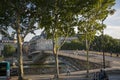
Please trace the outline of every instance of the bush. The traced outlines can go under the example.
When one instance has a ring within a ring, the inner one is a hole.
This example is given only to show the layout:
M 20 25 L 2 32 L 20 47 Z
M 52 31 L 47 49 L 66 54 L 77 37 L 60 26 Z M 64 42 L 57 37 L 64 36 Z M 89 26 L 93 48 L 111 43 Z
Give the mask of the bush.
M 5 45 L 3 51 L 2 50 L 2 54 L 4 57 L 8 57 L 13 56 L 14 52 L 15 54 L 16 49 L 13 45 L 7 44 L 9 45 Z

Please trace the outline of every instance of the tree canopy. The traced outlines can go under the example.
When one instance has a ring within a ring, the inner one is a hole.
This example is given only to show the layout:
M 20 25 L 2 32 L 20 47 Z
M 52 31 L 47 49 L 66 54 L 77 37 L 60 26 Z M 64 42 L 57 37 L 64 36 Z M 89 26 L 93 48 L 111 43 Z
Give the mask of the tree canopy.
M 30 33 L 34 33 L 34 29 L 35 30 L 38 28 L 34 26 L 37 21 L 36 17 L 34 16 L 37 15 L 33 13 L 35 13 L 35 5 L 34 5 L 30 2 L 26 0 L 17 0 L 11 1 L 7 0 L 3 0 L 1 1 L 0 2 L 1 6 L 0 7 L 0 15 L 1 13 L 0 18 L 1 25 L 0 23 L 1 29 L 2 31 L 6 31 L 6 33 L 10 33 L 7 31 L 11 28 L 12 33 L 9 34 L 10 37 L 14 38 L 16 33 L 18 26 L 20 26 L 20 30 L 21 34 L 20 32 L 22 38 L 24 39 L 27 34 Z M 19 22 L 19 25 L 16 24 Z M 4 4 L 6 5 L 3 5 Z
M 47 35 L 47 37 L 52 38 L 53 42 L 53 54 L 54 52 L 56 59 L 56 63 L 57 61 L 58 56 L 57 52 L 60 48 L 62 46 L 58 45 L 59 39 L 59 37 L 63 37 L 65 38 L 74 34 L 75 32 L 74 28 L 77 27 L 79 33 L 82 33 L 87 35 L 86 39 L 90 42 L 93 40 L 94 36 L 97 32 L 99 32 L 104 29 L 105 26 L 101 25 L 102 21 L 106 18 L 108 14 L 111 9 L 111 7 L 115 4 L 115 0 L 48 0 L 50 1 L 46 0 L 1 0 L 0 3 L 0 28 L 1 26 L 0 32 L 6 34 L 7 32 L 9 27 L 11 27 L 13 30 L 12 34 L 17 34 L 18 46 L 18 50 L 20 61 L 20 67 L 22 71 L 22 57 L 22 45 L 21 43 L 26 35 L 31 32 L 32 33 L 34 33 L 34 30 L 38 29 L 38 27 L 34 26 L 37 21 L 39 25 L 39 28 L 44 29 Z M 23 73 L 21 70 L 20 72 Z M 56 65 L 57 67 L 59 66 L 57 65 Z
M 19 56 L 19 80 L 22 80 L 23 78 L 23 68 L 22 53 L 23 55 L 22 48 L 22 43 L 24 40 L 25 36 L 29 33 L 34 33 L 34 30 L 38 29 L 36 28 L 38 27 L 34 26 L 37 21 L 37 18 L 35 12 L 35 8 L 36 6 L 32 3 L 30 2 L 32 1 L 24 0 L 1 0 L 0 3 L 0 20 L 1 32 L 2 34 L 4 30 L 5 31 L 8 33 L 10 32 L 8 30 L 11 28 L 12 35 L 9 35 L 9 36 L 14 38 L 16 36 L 13 34 L 16 34 L 17 41 L 18 45 L 17 48 L 19 49 L 17 49 Z

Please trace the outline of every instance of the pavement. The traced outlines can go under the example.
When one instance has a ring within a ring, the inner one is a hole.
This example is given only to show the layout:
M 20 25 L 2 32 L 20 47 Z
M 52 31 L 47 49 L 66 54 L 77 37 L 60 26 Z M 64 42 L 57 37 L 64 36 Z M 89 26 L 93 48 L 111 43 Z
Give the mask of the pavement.
M 48 75 L 41 76 L 41 75 L 28 75 L 25 77 L 26 78 L 26 80 L 55 80 L 55 79 L 51 78 L 51 76 Z M 87 79 L 87 78 L 83 78 L 78 76 L 60 76 L 60 79 L 59 80 L 93 80 L 93 79 Z M 120 74 L 112 74 L 112 75 L 108 75 L 109 76 L 109 80 L 120 80 Z M 10 80 L 17 80 L 18 78 L 17 76 L 12 77 Z M 52 76 L 52 77 L 54 77 Z
M 61 78 L 58 80 L 93 80 L 93 73 L 100 71 L 100 69 L 96 69 L 94 70 L 90 70 L 90 75 L 89 73 L 90 77 L 89 78 L 85 78 L 86 74 L 86 71 L 81 71 L 71 72 L 70 75 L 67 75 L 67 73 L 64 73 L 60 74 L 59 78 Z M 55 80 L 57 79 L 54 79 L 54 75 L 46 74 L 42 74 L 40 75 L 25 75 L 25 80 Z M 120 80 L 120 68 L 107 68 L 106 70 L 108 74 L 109 80 Z M 12 76 L 10 80 L 16 80 L 19 78 L 16 76 L 13 77 Z
M 113 75 L 109 75 L 109 80 L 120 80 L 120 74 L 111 74 Z

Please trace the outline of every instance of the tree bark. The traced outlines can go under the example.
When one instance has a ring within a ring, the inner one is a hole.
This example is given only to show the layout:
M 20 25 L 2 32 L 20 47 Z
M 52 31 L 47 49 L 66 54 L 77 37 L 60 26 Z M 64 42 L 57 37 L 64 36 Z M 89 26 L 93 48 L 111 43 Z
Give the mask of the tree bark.
M 57 21 L 58 21 L 57 14 L 57 4 L 58 0 L 56 0 L 55 3 L 55 12 L 54 16 L 55 18 L 54 25 L 55 27 L 53 29 L 53 53 L 55 57 L 55 63 L 56 71 L 55 78 L 58 79 L 59 79 L 59 66 L 58 55 L 57 50 L 58 52 L 57 48 L 56 44 L 57 46 L 57 41 L 56 37 L 55 30 L 58 26 Z
M 23 58 L 22 54 L 23 56 L 22 49 L 22 41 L 20 33 L 20 24 L 19 26 L 20 21 L 18 20 L 20 20 L 18 16 L 17 25 L 17 47 L 18 45 L 17 50 L 19 51 L 17 51 L 19 59 L 19 63 L 18 68 L 19 66 L 19 71 L 18 76 L 19 74 L 18 80 L 23 80 L 23 74 L 24 76 L 23 69 Z
M 85 34 L 86 38 L 86 47 L 87 59 L 87 73 L 86 77 L 89 77 L 89 49 L 87 37 L 87 33 Z

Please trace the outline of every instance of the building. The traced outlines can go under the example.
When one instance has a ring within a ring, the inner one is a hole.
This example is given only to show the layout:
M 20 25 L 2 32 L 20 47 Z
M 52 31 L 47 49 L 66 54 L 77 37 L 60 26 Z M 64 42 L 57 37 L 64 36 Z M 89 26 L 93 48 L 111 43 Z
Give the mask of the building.
M 36 36 L 31 39 L 29 43 L 30 44 L 29 47 L 29 53 L 31 53 L 35 51 L 49 50 L 53 50 L 53 44 L 52 39 L 46 39 L 47 36 L 46 35 L 44 31 L 41 33 L 41 35 Z M 65 42 L 71 42 L 73 40 L 79 39 L 76 37 L 77 36 L 73 37 L 66 38 Z M 60 37 L 58 41 L 58 45 L 59 45 L 63 42 L 64 42 L 65 37 L 64 39 L 64 37 Z
M 48 50 L 52 50 L 53 48 L 52 40 L 50 39 L 46 39 L 45 35 L 46 34 L 42 32 L 42 34 L 38 36 L 33 37 L 30 41 L 29 44 L 30 44 L 29 47 L 29 53 L 31 53 L 35 51 Z

